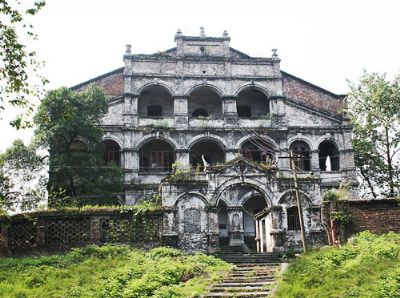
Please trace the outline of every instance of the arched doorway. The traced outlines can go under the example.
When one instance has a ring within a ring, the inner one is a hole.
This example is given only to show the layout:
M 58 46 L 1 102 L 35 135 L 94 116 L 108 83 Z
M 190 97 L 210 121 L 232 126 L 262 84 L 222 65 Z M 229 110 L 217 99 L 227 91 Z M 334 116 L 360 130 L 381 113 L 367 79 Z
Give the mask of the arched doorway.
M 259 192 L 252 191 L 247 194 L 248 198 L 243 205 L 243 209 L 244 213 L 243 215 L 244 227 L 244 240 L 245 242 L 251 250 L 256 251 L 256 224 L 255 215 L 263 210 L 268 206 L 265 200 Z
M 268 205 L 264 193 L 256 186 L 245 183 L 238 183 L 228 187 L 220 193 L 224 200 L 219 200 L 218 207 L 219 234 L 220 238 L 220 245 L 239 246 L 246 244 L 252 251 L 256 251 L 256 236 L 255 215 L 265 209 Z

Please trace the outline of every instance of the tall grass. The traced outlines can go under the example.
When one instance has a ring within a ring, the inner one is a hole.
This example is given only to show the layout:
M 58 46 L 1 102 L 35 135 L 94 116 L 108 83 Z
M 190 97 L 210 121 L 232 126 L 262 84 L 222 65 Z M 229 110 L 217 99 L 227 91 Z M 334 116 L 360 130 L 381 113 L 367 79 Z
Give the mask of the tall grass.
M 205 292 L 210 284 L 219 279 L 230 269 L 230 265 L 221 260 L 202 254 L 188 256 L 177 250 L 169 248 L 158 248 L 145 252 L 125 246 L 111 245 L 100 247 L 92 245 L 82 249 L 74 249 L 67 254 L 41 257 L 11 258 L 0 260 L 0 297 L 141 297 L 198 297 Z
M 381 297 L 400 298 L 400 234 L 391 233 L 379 236 L 368 232 L 362 232 L 349 243 L 341 248 L 335 248 L 331 247 L 311 252 L 299 258 L 293 262 L 279 283 L 277 297 L 346 297 Z

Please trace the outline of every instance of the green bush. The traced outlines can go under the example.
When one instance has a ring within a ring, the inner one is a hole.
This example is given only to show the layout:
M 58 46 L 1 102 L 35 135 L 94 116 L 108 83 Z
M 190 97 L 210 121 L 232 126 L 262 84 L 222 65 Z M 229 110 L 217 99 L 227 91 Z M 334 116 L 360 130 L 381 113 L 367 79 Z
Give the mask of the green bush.
M 341 248 L 330 247 L 310 252 L 294 261 L 279 282 L 277 297 L 396 297 L 400 297 L 400 234 L 390 233 L 378 236 L 368 232 L 363 232 Z
M 0 297 L 105 297 L 109 298 L 120 297 L 198 297 L 205 292 L 210 284 L 219 279 L 230 269 L 230 265 L 221 260 L 203 254 L 187 255 L 176 249 L 164 247 L 157 248 L 147 252 L 126 246 L 114 245 L 97 246 L 91 245 L 83 248 L 74 249 L 65 254 L 39 257 L 0 259 Z

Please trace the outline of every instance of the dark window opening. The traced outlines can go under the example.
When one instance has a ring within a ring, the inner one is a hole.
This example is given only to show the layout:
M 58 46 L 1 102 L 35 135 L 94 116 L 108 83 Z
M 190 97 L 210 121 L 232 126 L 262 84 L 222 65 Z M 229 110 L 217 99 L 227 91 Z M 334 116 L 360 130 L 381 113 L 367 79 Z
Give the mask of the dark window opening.
M 103 140 L 104 147 L 104 151 L 103 158 L 106 164 L 107 163 L 114 163 L 118 165 L 122 164 L 121 163 L 120 146 L 115 141 L 109 140 L 105 140 L 104 142 Z
M 339 156 L 339 151 L 334 143 L 333 143 L 329 141 L 323 141 L 319 146 L 318 148 L 319 152 L 319 166 L 321 171 L 339 171 L 340 169 Z M 330 168 L 329 170 L 329 166 L 330 164 Z
M 140 170 L 146 172 L 168 172 L 171 168 L 172 164 L 170 158 L 170 152 L 168 151 L 150 151 L 148 155 L 141 151 Z
M 241 149 L 241 153 L 245 158 L 250 160 L 254 162 L 263 163 L 272 162 L 273 160 L 273 151 L 268 146 L 270 145 L 266 144 L 266 142 L 261 140 L 257 140 L 252 142 L 248 141 L 244 143 Z
M 192 114 L 192 117 L 207 117 L 209 116 L 206 110 L 205 109 L 197 108 L 199 109 L 195 109 Z
M 222 163 L 225 162 L 225 153 L 223 149 L 217 143 L 213 141 L 208 140 L 206 141 L 200 141 L 195 144 L 190 148 L 189 157 L 191 166 L 195 169 L 204 170 L 204 165 L 214 165 L 218 163 Z
M 296 167 L 300 170 L 306 171 L 310 171 L 311 167 L 311 162 L 310 151 L 309 147 L 306 142 L 300 141 L 296 141 L 291 144 L 290 149 L 293 153 L 295 157 L 295 161 Z
M 292 206 L 294 207 L 287 208 L 287 218 L 288 230 L 300 230 L 300 222 L 298 213 L 298 209 L 296 206 Z
M 238 105 L 237 107 L 237 111 L 238 117 L 249 118 L 251 117 L 251 107 L 249 106 L 242 105 Z
M 147 107 L 147 115 L 150 117 L 161 117 L 162 115 L 163 110 L 161 105 L 151 105 Z

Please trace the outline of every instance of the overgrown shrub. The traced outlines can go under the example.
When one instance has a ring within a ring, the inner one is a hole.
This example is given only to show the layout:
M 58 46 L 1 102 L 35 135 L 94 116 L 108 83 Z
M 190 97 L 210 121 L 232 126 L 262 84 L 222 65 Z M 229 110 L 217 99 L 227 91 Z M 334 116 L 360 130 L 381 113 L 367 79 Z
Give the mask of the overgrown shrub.
M 361 233 L 341 248 L 327 247 L 302 256 L 294 261 L 280 281 L 277 297 L 381 297 L 385 298 L 400 297 L 400 234 L 390 233 L 378 236 L 367 231 Z

